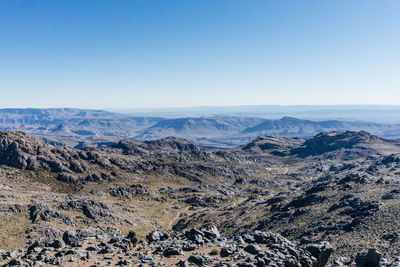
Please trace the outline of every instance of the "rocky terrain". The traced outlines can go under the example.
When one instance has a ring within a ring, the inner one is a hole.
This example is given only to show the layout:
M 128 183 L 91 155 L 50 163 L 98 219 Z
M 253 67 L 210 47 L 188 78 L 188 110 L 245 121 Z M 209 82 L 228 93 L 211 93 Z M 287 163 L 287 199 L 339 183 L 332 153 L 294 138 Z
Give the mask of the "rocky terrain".
M 0 137 L 0 264 L 6 265 L 45 266 L 50 265 L 73 266 L 272 266 L 399 266 L 400 222 L 400 145 L 395 141 L 384 139 L 366 132 L 333 132 L 321 133 L 309 139 L 262 136 L 247 144 L 227 150 L 209 150 L 184 139 L 175 137 L 146 141 L 123 140 L 107 143 L 100 147 L 79 147 L 55 146 L 22 132 L 2 131 Z
M 400 124 L 393 122 L 389 124 L 372 122 L 343 120 L 329 120 L 321 118 L 317 121 L 306 120 L 285 116 L 279 119 L 268 119 L 255 116 L 230 116 L 226 115 L 220 116 L 205 116 L 189 117 L 181 114 L 180 117 L 150 117 L 146 115 L 141 116 L 115 113 L 101 110 L 69 109 L 0 109 L 0 130 L 17 130 L 26 132 L 54 145 L 66 145 L 72 147 L 97 146 L 108 145 L 122 139 L 132 139 L 144 141 L 165 138 L 171 136 L 187 139 L 202 147 L 210 148 L 225 149 L 236 147 L 249 142 L 259 136 L 276 136 L 310 138 L 321 132 L 340 131 L 357 131 L 364 130 L 381 137 L 394 139 L 400 137 Z M 323 111 L 313 111 L 324 115 Z M 392 116 L 397 113 L 392 110 Z M 338 112 L 342 115 L 346 112 Z

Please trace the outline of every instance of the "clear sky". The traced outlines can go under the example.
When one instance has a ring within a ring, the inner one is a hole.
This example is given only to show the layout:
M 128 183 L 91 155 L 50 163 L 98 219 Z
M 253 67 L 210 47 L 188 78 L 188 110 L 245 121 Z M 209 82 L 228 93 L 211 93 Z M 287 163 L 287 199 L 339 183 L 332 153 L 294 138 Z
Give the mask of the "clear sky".
M 400 1 L 396 0 L 292 0 L 187 0 L 183 1 L 167 0 L 96 1 L 82 0 L 0 0 L 0 107 L 70 107 L 93 108 L 137 108 L 284 104 L 400 104 Z

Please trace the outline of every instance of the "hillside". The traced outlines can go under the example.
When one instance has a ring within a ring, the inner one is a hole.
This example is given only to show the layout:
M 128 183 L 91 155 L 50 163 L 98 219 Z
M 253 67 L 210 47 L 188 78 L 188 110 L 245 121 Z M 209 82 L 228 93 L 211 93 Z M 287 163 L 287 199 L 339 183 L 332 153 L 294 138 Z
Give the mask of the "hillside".
M 145 142 L 124 139 L 99 148 L 79 148 L 57 147 L 21 132 L 3 131 L 0 135 L 0 214 L 3 219 L 0 223 L 0 250 L 5 264 L 14 261 L 37 265 L 43 263 L 56 265 L 64 263 L 73 266 L 110 262 L 114 264 L 155 264 L 162 261 L 165 266 L 184 264 L 196 266 L 226 264 L 265 266 L 267 262 L 286 267 L 285 259 L 304 266 L 325 266 L 330 255 L 343 265 L 330 260 L 331 266 L 346 266 L 352 262 L 358 251 L 374 247 L 383 254 L 372 251 L 370 257 L 393 258 L 398 255 L 400 215 L 398 193 L 400 166 L 400 147 L 398 143 L 363 132 L 341 132 L 321 133 L 310 139 L 295 139 L 284 137 L 260 137 L 245 145 L 229 150 L 208 150 L 184 139 L 173 137 Z M 359 256 L 357 260 L 366 261 L 370 259 Z

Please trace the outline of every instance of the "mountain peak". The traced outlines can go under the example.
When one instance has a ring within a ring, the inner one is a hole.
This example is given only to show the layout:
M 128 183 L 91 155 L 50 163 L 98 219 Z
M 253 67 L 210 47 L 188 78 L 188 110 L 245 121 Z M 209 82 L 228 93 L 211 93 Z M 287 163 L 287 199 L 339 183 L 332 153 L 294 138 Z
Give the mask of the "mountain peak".
M 303 120 L 294 117 L 288 116 L 283 116 L 280 120 L 280 121 L 289 122 L 296 122 L 301 121 Z

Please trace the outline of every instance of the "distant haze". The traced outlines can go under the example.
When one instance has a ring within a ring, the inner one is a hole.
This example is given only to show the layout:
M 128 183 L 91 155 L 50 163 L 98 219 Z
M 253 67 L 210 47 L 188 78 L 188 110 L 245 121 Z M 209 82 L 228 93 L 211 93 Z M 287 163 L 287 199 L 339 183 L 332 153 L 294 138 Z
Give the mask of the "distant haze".
M 400 106 L 360 105 L 341 105 L 337 106 L 331 105 L 298 105 L 288 106 L 270 105 L 268 106 L 240 106 L 218 107 L 199 107 L 179 108 L 135 109 L 110 109 L 110 111 L 135 115 L 140 116 L 150 116 L 175 118 L 184 117 L 232 116 L 249 117 L 255 117 L 271 119 L 279 119 L 285 116 L 290 116 L 303 119 L 320 120 L 336 120 L 353 121 L 357 120 L 370 122 L 387 123 L 400 123 Z

